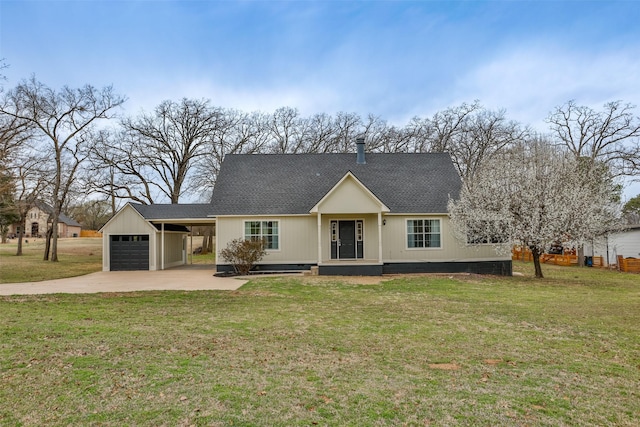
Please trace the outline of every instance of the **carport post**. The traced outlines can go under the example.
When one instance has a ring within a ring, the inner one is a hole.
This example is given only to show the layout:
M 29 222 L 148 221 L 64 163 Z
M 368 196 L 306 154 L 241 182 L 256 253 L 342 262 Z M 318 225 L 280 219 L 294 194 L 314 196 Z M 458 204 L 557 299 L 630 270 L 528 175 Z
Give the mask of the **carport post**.
M 163 221 L 161 224 L 161 270 L 164 270 L 164 259 L 165 241 L 165 232 L 164 234 L 165 225 Z

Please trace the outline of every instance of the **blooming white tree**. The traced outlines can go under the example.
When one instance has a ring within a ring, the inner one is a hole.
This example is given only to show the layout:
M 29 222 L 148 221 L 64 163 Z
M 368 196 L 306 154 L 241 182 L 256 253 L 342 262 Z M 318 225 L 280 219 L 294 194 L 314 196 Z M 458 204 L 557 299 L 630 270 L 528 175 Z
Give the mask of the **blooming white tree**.
M 449 210 L 452 227 L 457 238 L 469 244 L 486 243 L 494 244 L 498 250 L 507 253 L 517 244 L 528 247 L 532 251 L 536 277 L 543 278 L 539 257 L 555 242 L 569 245 L 595 238 L 615 225 L 619 210 L 614 201 L 614 187 L 605 167 L 585 162 L 540 140 L 536 140 L 505 151 L 495 156 L 481 167 L 473 178 L 465 183 L 458 200 L 449 200 Z

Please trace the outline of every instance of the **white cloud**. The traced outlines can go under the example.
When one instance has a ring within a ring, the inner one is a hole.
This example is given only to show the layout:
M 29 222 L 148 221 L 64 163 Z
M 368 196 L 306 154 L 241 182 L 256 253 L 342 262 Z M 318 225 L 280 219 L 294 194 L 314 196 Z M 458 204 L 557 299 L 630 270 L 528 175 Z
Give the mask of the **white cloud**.
M 544 120 L 553 108 L 573 99 L 580 105 L 586 105 L 598 110 L 608 101 L 621 100 L 638 106 L 636 113 L 640 117 L 640 46 L 615 51 L 599 52 L 577 52 L 557 48 L 525 47 L 520 46 L 501 54 L 470 71 L 456 82 L 449 106 L 478 99 L 488 108 L 505 108 L 509 118 L 528 124 L 545 133 L 549 129 Z M 633 183 L 625 178 L 624 200 L 640 193 L 640 183 Z
M 497 57 L 471 71 L 457 82 L 454 93 L 463 100 L 480 99 L 486 106 L 494 108 L 506 108 L 509 117 L 532 125 L 541 130 L 546 130 L 543 120 L 553 108 L 571 99 L 575 99 L 579 104 L 591 106 L 598 109 L 606 102 L 620 99 L 626 102 L 636 103 L 640 101 L 640 48 L 615 52 L 595 53 L 573 52 L 560 49 L 547 49 L 536 47 L 520 47 Z

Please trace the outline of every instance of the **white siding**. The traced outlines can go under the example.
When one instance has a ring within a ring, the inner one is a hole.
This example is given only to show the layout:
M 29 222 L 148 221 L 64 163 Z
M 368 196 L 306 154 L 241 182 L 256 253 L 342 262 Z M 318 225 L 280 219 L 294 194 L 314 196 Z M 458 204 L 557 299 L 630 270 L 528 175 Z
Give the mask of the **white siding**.
M 156 262 L 155 251 L 156 246 L 155 239 L 156 231 L 154 227 L 141 217 L 137 211 L 129 205 L 125 205 L 102 229 L 103 235 L 103 271 L 110 271 L 110 235 L 149 235 L 149 270 L 155 270 L 160 268 Z
M 491 245 L 482 245 L 466 246 L 458 242 L 451 233 L 449 226 L 449 220 L 447 216 L 436 216 L 416 215 L 398 216 L 389 215 L 385 216 L 386 224 L 382 227 L 383 239 L 383 262 L 417 262 L 440 261 L 469 261 L 492 260 L 509 260 L 511 255 L 498 255 Z M 441 248 L 407 248 L 407 219 L 441 219 Z
M 300 264 L 317 263 L 317 235 L 316 216 L 304 216 L 262 217 L 217 217 L 217 226 L 216 259 L 220 264 L 225 262 L 219 257 L 219 251 L 225 248 L 231 240 L 244 237 L 244 222 L 262 220 L 279 221 L 279 250 L 269 250 L 261 262 L 263 264 L 284 264 L 291 263 Z
M 420 215 L 398 216 L 388 215 L 383 217 L 387 224 L 382 226 L 383 240 L 383 262 L 471 261 L 494 260 L 510 260 L 510 255 L 498 255 L 491 245 L 481 245 L 469 246 L 461 245 L 451 234 L 447 216 L 430 216 Z M 261 263 L 266 264 L 313 264 L 317 263 L 317 218 L 314 214 L 308 216 L 272 217 L 219 217 L 217 232 L 217 261 L 224 263 L 219 256 L 219 250 L 225 248 L 230 241 L 236 238 L 244 238 L 244 222 L 248 220 L 279 220 L 280 248 L 274 251 L 269 251 Z M 321 236 L 322 242 L 322 262 L 329 261 L 331 257 L 330 224 L 331 220 L 364 220 L 364 260 L 378 261 L 378 231 L 377 214 L 326 214 L 321 216 L 322 228 Z M 407 248 L 407 236 L 406 221 L 410 218 L 441 219 L 441 248 L 413 249 Z
M 332 191 L 325 200 L 319 204 L 318 209 L 321 213 L 340 214 L 350 214 L 380 212 L 381 208 L 380 203 L 370 196 L 355 179 L 349 176 L 336 187 Z
M 164 240 L 165 244 L 164 259 L 164 267 L 165 269 L 185 264 L 186 262 L 186 256 L 183 251 L 184 249 L 184 237 L 188 233 L 176 232 L 165 232 Z M 161 249 L 162 241 L 161 233 L 158 232 L 156 240 L 157 268 L 160 269 L 162 265 L 161 261 L 162 253 Z
M 632 257 L 635 258 L 640 258 L 640 229 L 634 229 L 619 233 L 614 233 L 609 236 L 609 243 L 610 263 L 617 263 L 617 256 L 620 255 L 626 258 Z
M 105 226 L 103 229 L 103 234 L 123 235 L 128 234 L 132 235 L 139 234 L 148 234 L 151 232 L 155 232 L 155 228 L 146 221 L 135 209 L 128 205 L 125 205 Z
M 636 258 L 640 258 L 640 229 L 630 229 L 617 233 L 613 233 L 607 236 L 598 239 L 592 242 L 588 242 L 584 244 L 585 256 L 601 256 L 605 265 L 617 263 L 617 256 L 620 255 L 626 258 L 631 257 Z

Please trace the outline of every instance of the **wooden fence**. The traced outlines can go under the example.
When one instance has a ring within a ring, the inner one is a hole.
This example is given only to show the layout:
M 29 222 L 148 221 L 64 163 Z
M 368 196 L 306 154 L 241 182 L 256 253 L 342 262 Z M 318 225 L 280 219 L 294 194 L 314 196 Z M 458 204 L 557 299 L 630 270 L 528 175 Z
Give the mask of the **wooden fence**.
M 569 253 L 563 254 L 542 254 L 540 257 L 540 262 L 543 263 L 563 266 L 578 265 L 578 259 L 577 255 Z M 531 262 L 534 260 L 530 250 L 526 249 L 514 248 L 512 251 L 512 260 L 518 260 Z M 592 256 L 592 267 L 605 267 L 603 256 Z
M 98 231 L 92 230 L 81 230 L 80 237 L 102 237 L 102 233 Z
M 630 258 L 626 258 L 626 260 L 623 256 L 619 255 L 617 257 L 618 267 L 621 271 L 625 272 L 640 273 L 640 259 Z

